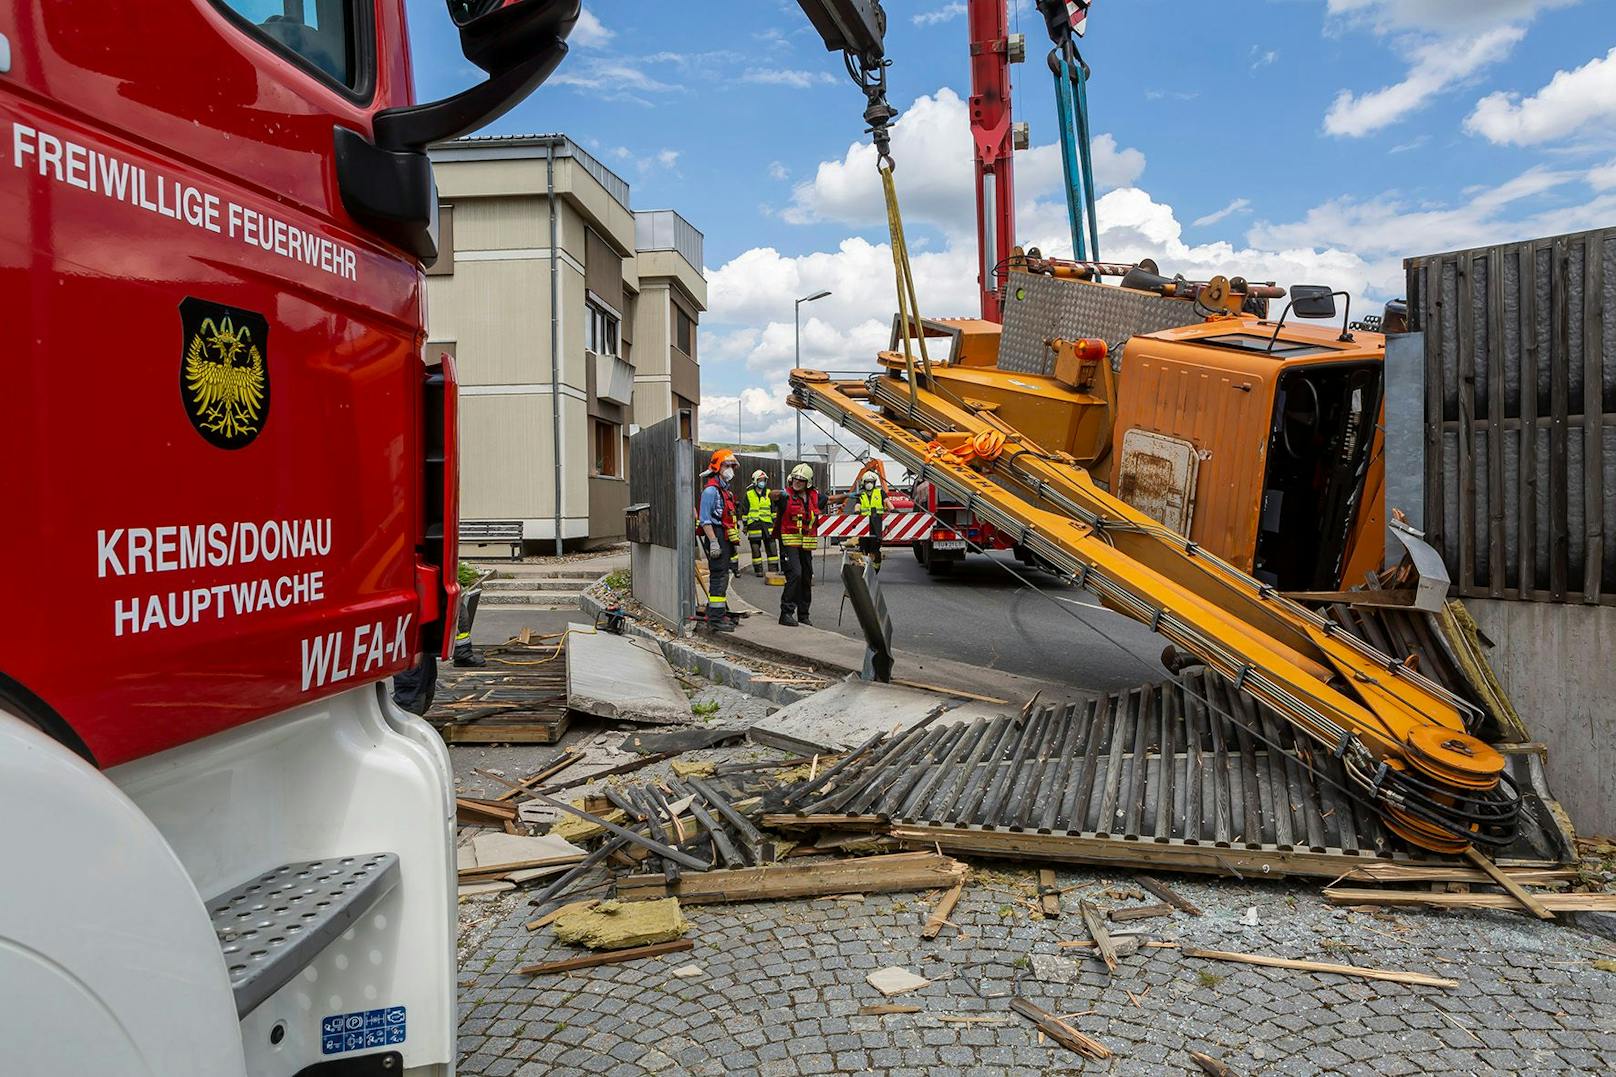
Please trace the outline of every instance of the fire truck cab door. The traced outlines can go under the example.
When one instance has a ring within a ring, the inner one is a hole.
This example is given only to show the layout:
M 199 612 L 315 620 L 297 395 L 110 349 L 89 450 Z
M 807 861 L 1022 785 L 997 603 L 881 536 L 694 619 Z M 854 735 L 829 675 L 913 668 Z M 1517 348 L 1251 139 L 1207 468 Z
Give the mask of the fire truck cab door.
M 0 8 L 0 31 L 10 43 L 10 70 L 0 75 L 0 337 L 6 387 L 0 394 L 0 435 L 8 524 L 0 533 L 0 618 L 23 645 L 0 659 L 0 671 L 62 715 L 98 763 L 110 766 L 229 729 L 409 667 L 417 645 L 415 554 L 419 516 L 420 266 L 355 225 L 342 206 L 331 164 L 334 126 L 366 131 L 374 111 L 411 101 L 402 0 L 181 0 L 160 4 L 87 0 L 23 0 Z M 49 563 L 49 585 L 24 566 Z

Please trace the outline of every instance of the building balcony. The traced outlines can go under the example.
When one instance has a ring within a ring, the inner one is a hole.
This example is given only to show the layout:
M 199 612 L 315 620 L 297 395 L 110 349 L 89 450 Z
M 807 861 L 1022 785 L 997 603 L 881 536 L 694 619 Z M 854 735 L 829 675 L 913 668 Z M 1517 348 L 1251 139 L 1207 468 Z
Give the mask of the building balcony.
M 616 356 L 586 351 L 587 358 L 594 366 L 596 396 L 600 399 L 628 407 L 632 405 L 635 368 L 632 364 Z
M 638 252 L 673 251 L 680 255 L 698 276 L 704 276 L 703 247 L 704 241 L 703 234 L 673 209 L 635 212 L 636 248 Z

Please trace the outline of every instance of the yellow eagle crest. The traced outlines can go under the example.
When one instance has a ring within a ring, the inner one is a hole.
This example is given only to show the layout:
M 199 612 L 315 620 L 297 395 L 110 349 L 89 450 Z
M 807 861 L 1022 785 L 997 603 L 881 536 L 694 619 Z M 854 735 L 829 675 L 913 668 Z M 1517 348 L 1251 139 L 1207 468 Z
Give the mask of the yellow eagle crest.
M 184 359 L 183 380 L 195 424 L 202 430 L 232 443 L 258 433 L 267 400 L 267 379 L 263 354 L 248 325 L 238 325 L 227 315 L 217 319 L 205 317 L 191 337 Z

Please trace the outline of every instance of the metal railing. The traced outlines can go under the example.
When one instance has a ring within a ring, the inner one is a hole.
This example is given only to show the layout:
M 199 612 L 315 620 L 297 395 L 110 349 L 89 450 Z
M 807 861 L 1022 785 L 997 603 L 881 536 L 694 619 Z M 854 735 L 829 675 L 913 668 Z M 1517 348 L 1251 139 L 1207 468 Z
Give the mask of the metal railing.
M 704 275 L 703 247 L 704 235 L 675 210 L 639 211 L 635 213 L 637 251 L 675 251 L 700 275 Z

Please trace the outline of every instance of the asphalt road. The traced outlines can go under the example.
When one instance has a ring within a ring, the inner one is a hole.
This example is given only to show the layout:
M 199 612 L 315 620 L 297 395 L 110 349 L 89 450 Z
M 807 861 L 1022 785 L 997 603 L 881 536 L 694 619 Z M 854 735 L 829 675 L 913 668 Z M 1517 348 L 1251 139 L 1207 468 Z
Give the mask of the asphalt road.
M 930 576 L 906 549 L 888 550 L 881 573 L 881 586 L 893 624 L 894 644 L 899 649 L 961 661 L 1094 691 L 1114 690 L 1165 678 L 1159 659 L 1166 642 L 1139 624 L 1099 607 L 1096 598 L 1043 572 L 1026 568 L 1007 553 L 968 556 L 949 576 Z M 852 607 L 844 603 L 839 571 L 841 553 L 835 549 L 815 558 L 814 626 L 862 639 Z M 763 586 L 747 569 L 737 588 L 750 601 L 770 612 L 777 610 L 779 588 Z M 1008 567 L 1026 579 L 1025 583 L 1010 574 Z

